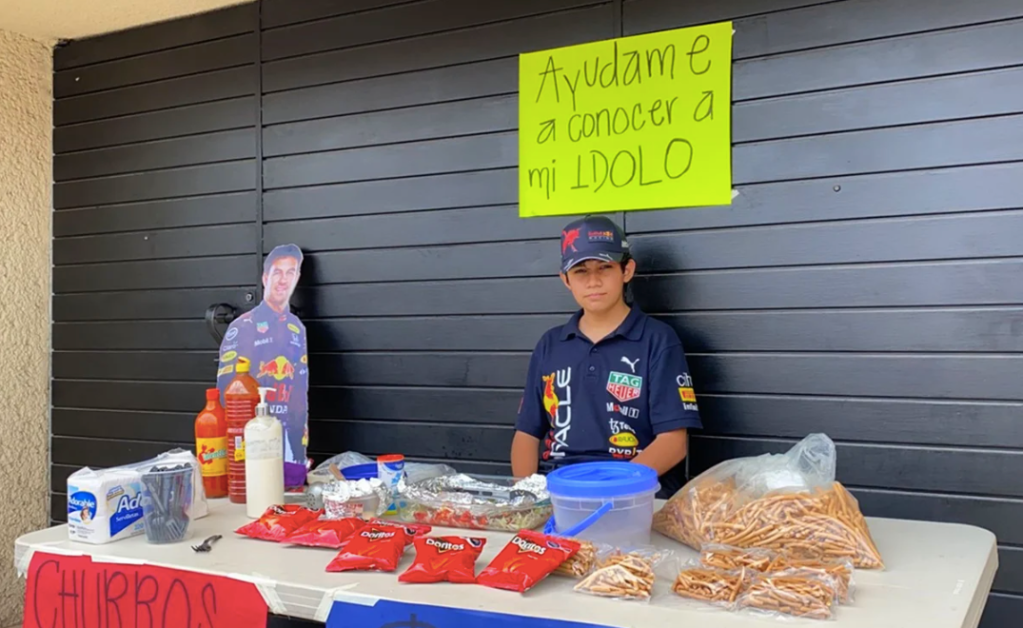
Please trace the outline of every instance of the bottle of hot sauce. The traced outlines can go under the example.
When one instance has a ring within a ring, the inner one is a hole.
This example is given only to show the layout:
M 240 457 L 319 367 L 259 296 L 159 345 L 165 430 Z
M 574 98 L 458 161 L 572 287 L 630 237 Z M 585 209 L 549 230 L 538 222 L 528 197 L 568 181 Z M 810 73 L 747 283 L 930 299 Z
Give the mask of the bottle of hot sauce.
M 198 415 L 195 422 L 196 454 L 199 461 L 206 498 L 220 498 L 228 496 L 227 424 L 224 409 L 220 403 L 220 394 L 217 388 L 206 389 L 206 406 Z
M 245 453 L 244 432 L 246 424 L 256 416 L 256 407 L 260 400 L 258 381 L 250 375 L 250 361 L 246 358 L 238 357 L 235 368 L 236 376 L 229 382 L 224 391 L 224 403 L 226 412 L 228 445 L 227 453 L 228 459 L 228 489 L 230 502 L 242 504 L 246 502 Z

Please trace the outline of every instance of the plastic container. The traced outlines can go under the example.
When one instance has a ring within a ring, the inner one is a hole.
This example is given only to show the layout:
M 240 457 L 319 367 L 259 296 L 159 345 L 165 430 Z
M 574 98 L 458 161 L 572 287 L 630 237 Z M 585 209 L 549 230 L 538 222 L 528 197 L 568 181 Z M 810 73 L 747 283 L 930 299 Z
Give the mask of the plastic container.
M 206 389 L 206 406 L 198 415 L 195 422 L 196 454 L 201 471 L 203 487 L 207 498 L 220 498 L 228 496 L 227 426 L 224 409 L 220 403 L 220 394 L 217 388 Z
M 246 424 L 257 415 L 255 409 L 260 400 L 258 383 L 250 374 L 250 363 L 249 359 L 238 357 L 236 365 L 236 375 L 224 389 L 224 402 L 227 425 L 228 447 L 228 487 L 230 502 L 244 504 L 246 500 L 244 432 Z
M 627 548 L 649 545 L 650 540 L 655 496 L 660 487 L 656 471 L 643 465 L 624 462 L 596 462 L 575 464 L 559 468 L 547 476 L 547 486 L 554 509 L 554 516 L 547 528 L 551 533 Z
M 375 517 L 380 511 L 380 500 L 378 495 L 374 494 L 364 496 L 351 498 L 344 502 L 331 502 L 329 509 L 332 518 L 342 518 L 351 517 L 367 519 Z
M 164 544 L 180 542 L 187 539 L 191 519 L 190 512 L 193 496 L 193 481 L 194 467 L 188 463 L 176 465 L 155 465 L 141 472 L 142 496 L 142 508 L 146 534 L 148 542 L 154 544 Z
M 377 474 L 379 479 L 388 487 L 391 493 L 391 500 L 387 505 L 385 514 L 396 514 L 396 509 L 394 499 L 397 498 L 399 481 L 405 476 L 405 459 L 403 455 L 399 454 L 380 455 L 376 460 L 378 468 Z

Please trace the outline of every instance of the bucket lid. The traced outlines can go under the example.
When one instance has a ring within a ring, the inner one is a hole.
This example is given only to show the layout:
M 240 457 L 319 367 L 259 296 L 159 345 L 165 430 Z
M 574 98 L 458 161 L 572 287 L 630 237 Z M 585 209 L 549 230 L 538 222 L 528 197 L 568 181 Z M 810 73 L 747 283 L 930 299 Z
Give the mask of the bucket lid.
M 550 493 L 559 496 L 583 498 L 601 498 L 655 491 L 659 488 L 658 477 L 656 471 L 644 465 L 625 462 L 593 462 L 581 463 L 561 467 L 547 475 L 547 487 Z
M 346 480 L 354 480 L 375 478 L 378 477 L 378 470 L 376 462 L 350 466 L 340 470 Z

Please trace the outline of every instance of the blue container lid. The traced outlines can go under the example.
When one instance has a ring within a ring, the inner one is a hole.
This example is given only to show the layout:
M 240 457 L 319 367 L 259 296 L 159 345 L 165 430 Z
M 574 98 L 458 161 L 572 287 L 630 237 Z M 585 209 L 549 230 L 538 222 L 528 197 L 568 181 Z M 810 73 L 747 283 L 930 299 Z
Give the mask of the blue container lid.
M 350 480 L 368 479 L 378 477 L 378 468 L 376 463 L 367 463 L 365 464 L 355 465 L 343 468 L 341 472 L 345 479 Z
M 659 488 L 658 477 L 656 471 L 644 465 L 625 462 L 591 462 L 563 466 L 550 473 L 547 477 L 547 489 L 555 496 L 582 498 L 606 498 L 655 491 Z

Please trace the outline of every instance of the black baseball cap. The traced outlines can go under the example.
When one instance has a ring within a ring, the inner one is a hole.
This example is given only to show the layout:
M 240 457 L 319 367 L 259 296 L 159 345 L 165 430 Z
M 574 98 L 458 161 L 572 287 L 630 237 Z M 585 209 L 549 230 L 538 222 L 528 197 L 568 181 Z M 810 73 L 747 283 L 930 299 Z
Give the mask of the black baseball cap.
M 561 268 L 563 273 L 585 260 L 599 260 L 615 262 L 622 262 L 629 255 L 629 244 L 623 232 L 614 222 L 604 216 L 589 216 L 580 220 L 573 221 L 563 229 L 561 239 L 562 261 Z

